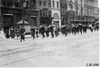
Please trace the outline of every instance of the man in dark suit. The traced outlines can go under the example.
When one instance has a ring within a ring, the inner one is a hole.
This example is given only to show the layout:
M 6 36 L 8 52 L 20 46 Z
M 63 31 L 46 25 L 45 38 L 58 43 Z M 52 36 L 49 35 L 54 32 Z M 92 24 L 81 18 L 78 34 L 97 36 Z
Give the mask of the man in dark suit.
M 42 36 L 43 39 L 45 37 L 44 32 L 45 34 L 45 28 L 42 24 L 40 27 L 40 32 Z
M 22 42 L 22 40 L 25 41 L 25 29 L 23 25 L 22 27 L 21 25 L 20 29 L 19 33 L 20 31 L 21 41 L 19 42 Z
M 52 36 L 53 39 L 54 36 L 54 32 L 53 34 L 54 30 L 54 26 L 52 25 L 50 25 L 49 28 L 49 30 Z
M 34 40 L 35 36 L 35 27 L 32 27 L 31 30 L 31 34 Z

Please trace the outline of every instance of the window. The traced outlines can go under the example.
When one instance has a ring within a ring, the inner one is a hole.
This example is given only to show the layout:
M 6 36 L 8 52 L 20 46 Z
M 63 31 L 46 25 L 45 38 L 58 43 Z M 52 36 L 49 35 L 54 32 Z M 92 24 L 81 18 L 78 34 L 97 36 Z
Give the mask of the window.
M 44 6 L 46 6 L 46 0 L 44 0 Z
M 53 1 L 53 9 L 55 6 L 55 1 Z
M 81 6 L 83 4 L 82 0 L 81 1 Z
M 73 8 L 73 7 L 70 3 L 69 7 L 72 12 Z
M 59 8 L 59 2 L 57 2 L 57 8 Z
M 51 0 L 49 0 L 49 7 L 51 7 Z
M 13 0 L 8 1 L 10 0 L 2 0 L 2 4 L 3 6 L 14 7 L 22 7 L 22 4 L 20 0 L 15 0 L 17 1 Z
M 41 0 L 39 2 L 40 7 L 42 4 Z
M 4 6 L 8 6 L 7 5 L 6 1 L 2 1 L 2 5 Z
M 81 15 L 83 15 L 83 8 L 81 6 Z
M 40 10 L 40 15 L 42 18 L 42 10 Z
M 78 14 L 78 6 L 76 6 L 76 14 Z

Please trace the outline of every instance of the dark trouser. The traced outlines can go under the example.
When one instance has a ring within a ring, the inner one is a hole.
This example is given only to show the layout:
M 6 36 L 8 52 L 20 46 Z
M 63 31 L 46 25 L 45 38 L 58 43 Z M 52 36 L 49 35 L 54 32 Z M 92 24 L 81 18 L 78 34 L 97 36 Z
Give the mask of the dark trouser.
M 32 33 L 33 40 L 35 37 L 35 33 Z
M 44 32 L 41 32 L 42 36 L 43 39 L 45 37 Z
M 90 29 L 92 33 L 93 31 L 92 27 L 91 29 Z
M 46 31 L 46 36 L 49 37 L 49 31 Z
M 59 34 L 59 31 L 55 31 L 56 38 Z
M 17 39 L 19 37 L 19 33 L 17 33 Z
M 65 30 L 65 36 L 69 35 L 68 34 L 67 30 L 66 32 Z
M 25 37 L 22 33 L 21 38 L 21 43 L 23 39 L 25 42 Z
M 54 36 L 53 31 L 51 31 L 52 39 Z
M 39 37 L 38 34 L 38 32 L 36 32 L 36 36 Z

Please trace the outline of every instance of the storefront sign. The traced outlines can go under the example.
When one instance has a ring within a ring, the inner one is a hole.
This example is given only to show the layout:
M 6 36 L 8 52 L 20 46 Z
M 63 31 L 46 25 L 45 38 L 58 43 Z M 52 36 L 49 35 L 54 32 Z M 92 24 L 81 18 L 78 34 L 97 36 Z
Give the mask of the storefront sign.
M 2 8 L 2 11 L 0 12 L 5 13 L 9 13 L 10 14 L 19 13 L 17 14 L 22 13 L 22 10 L 20 9 L 9 9 L 11 8 L 7 9 L 9 8 L 5 9 L 7 8 Z
M 37 16 L 38 15 L 38 11 L 33 11 L 29 10 L 31 11 L 26 11 L 26 14 Z

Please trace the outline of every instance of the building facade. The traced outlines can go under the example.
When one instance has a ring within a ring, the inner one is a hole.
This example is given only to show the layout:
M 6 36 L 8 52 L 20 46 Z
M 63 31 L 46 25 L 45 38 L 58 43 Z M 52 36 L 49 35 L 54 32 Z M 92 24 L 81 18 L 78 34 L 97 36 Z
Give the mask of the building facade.
M 62 0 L 60 1 L 61 5 L 60 8 L 61 6 L 61 20 L 62 24 L 79 23 L 86 24 L 95 22 L 95 19 L 96 21 L 99 17 L 99 11 L 98 4 L 98 0 Z
M 37 7 L 35 8 L 39 9 L 39 23 L 38 21 L 39 25 L 51 25 L 52 24 L 52 20 L 53 18 L 51 12 L 51 0 L 37 0 Z
M 61 19 L 62 19 L 62 24 L 70 24 L 71 22 L 80 22 L 83 21 L 83 16 L 84 16 L 84 0 L 61 0 L 61 17 L 62 17 Z M 70 23 L 69 22 L 70 22 Z
M 53 25 L 58 25 L 60 26 L 64 24 L 76 23 L 93 22 L 97 19 L 99 18 L 99 11 L 98 4 L 98 0 L 0 0 L 0 28 L 8 29 L 9 28 L 12 26 L 15 26 L 17 22 L 18 22 L 23 19 L 28 22 L 29 22 L 30 26 L 39 26 L 43 24 L 46 25 L 55 24 Z
M 94 15 L 97 21 L 99 18 L 99 11 L 98 4 L 98 0 L 94 0 Z
M 60 0 L 51 0 L 51 16 L 53 17 L 52 24 L 59 26 L 61 26 L 61 18 L 60 5 Z
M 97 18 L 99 14 L 98 9 L 98 0 L 84 0 L 84 9 L 85 15 L 84 13 L 85 17 L 85 21 L 88 23 L 91 23 L 95 22 L 96 18 L 96 16 Z M 98 15 L 97 16 L 97 14 L 98 14 Z
M 30 26 L 39 25 L 37 24 L 38 20 L 38 9 L 36 9 L 36 1 L 38 0 L 0 0 L 0 23 L 1 27 L 0 28 L 4 28 L 4 32 L 7 28 L 8 29 L 12 26 L 14 26 L 15 27 L 17 22 L 22 21 L 20 20 L 24 20 L 30 23 L 29 24 Z

